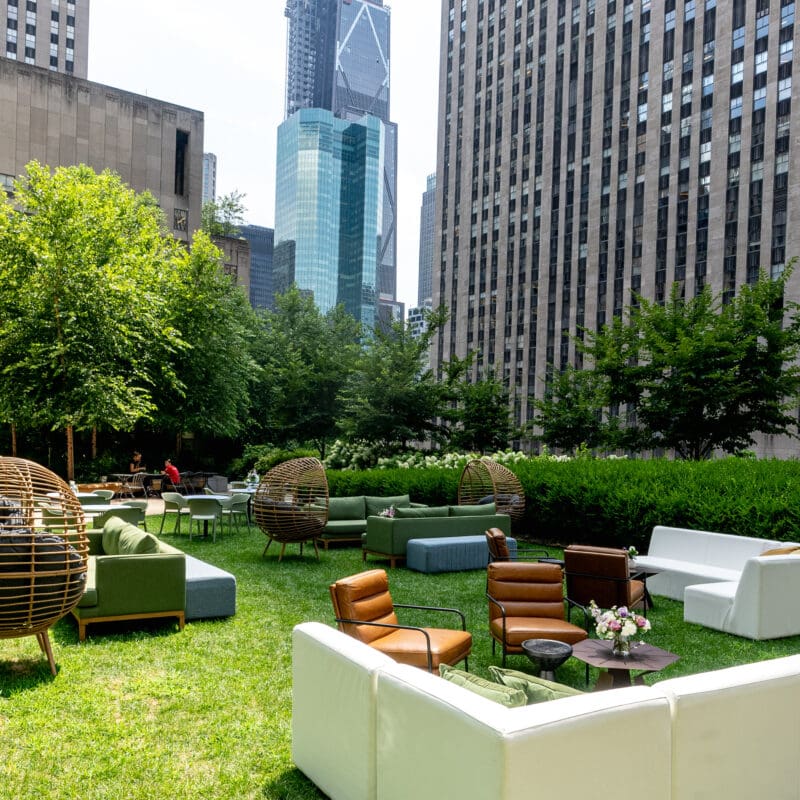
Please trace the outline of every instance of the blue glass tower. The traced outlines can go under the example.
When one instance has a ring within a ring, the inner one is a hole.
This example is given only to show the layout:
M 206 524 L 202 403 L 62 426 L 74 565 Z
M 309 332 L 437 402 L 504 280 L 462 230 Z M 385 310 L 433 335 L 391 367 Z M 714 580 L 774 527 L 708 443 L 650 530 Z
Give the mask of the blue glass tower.
M 276 184 L 276 219 L 273 269 L 275 293 L 285 292 L 293 282 L 302 290 L 311 293 L 323 314 L 341 302 L 349 313 L 368 327 L 374 327 L 376 316 L 376 287 L 381 239 L 383 188 L 384 125 L 378 118 L 367 116 L 356 122 L 336 118 L 332 112 L 320 109 L 301 109 L 280 126 L 278 132 L 278 168 Z
M 250 243 L 250 303 L 253 308 L 273 308 L 273 266 L 274 230 L 270 228 L 256 225 L 242 225 L 239 231 L 239 235 Z

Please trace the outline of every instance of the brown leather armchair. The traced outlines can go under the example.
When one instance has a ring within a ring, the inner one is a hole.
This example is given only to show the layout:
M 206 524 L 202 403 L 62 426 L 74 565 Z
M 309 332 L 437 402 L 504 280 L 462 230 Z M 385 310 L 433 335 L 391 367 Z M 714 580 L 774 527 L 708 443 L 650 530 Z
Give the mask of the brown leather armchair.
M 512 556 L 509 549 L 506 534 L 499 528 L 491 528 L 485 531 L 490 562 L 499 561 L 524 560 L 531 558 L 545 559 L 549 558 L 549 554 L 547 550 L 543 549 L 521 549 L 517 548 L 515 556 Z
M 614 606 L 626 606 L 630 608 L 642 608 L 646 615 L 646 587 L 644 581 L 631 579 L 628 553 L 625 549 L 591 546 L 571 545 L 564 550 L 566 585 L 566 593 L 570 609 L 577 605 L 585 610 L 593 599 L 600 608 L 608 609 Z
M 466 631 L 464 615 L 456 609 L 393 603 L 384 569 L 373 569 L 338 580 L 329 588 L 339 629 L 359 640 L 385 653 L 399 662 L 433 671 L 443 663 L 451 666 L 463 660 L 467 670 L 473 637 Z M 394 608 L 405 608 L 454 613 L 460 617 L 461 629 L 425 628 L 399 624 Z
M 570 644 L 574 644 L 588 637 L 586 630 L 565 620 L 565 609 L 561 569 L 557 564 L 497 561 L 489 564 L 487 568 L 487 597 L 489 601 L 489 623 L 493 653 L 496 641 L 502 648 L 504 666 L 507 654 L 523 653 L 522 642 L 532 638 L 554 639 Z

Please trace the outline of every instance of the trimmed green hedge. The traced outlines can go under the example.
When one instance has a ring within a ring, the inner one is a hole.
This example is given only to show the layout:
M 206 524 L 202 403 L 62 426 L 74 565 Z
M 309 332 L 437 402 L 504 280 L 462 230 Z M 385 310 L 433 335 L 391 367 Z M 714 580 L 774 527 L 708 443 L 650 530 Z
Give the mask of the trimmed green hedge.
M 790 541 L 800 541 L 800 461 L 729 459 L 704 462 L 613 460 L 577 460 L 561 462 L 536 458 L 513 466 L 523 485 L 527 497 L 525 520 L 514 529 L 516 535 L 538 541 L 562 544 L 590 543 L 614 546 L 634 546 L 645 553 L 653 526 L 659 524 Z M 460 471 L 438 469 L 401 470 L 327 471 L 331 495 L 409 493 L 414 501 L 437 505 L 456 503 Z

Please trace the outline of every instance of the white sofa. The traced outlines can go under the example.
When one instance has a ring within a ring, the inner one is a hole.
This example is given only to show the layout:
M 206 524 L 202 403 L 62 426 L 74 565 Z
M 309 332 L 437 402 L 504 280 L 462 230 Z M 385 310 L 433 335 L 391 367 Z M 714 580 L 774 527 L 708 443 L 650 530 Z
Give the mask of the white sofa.
M 459 800 L 515 800 L 560 797 L 618 798 L 621 794 L 659 800 L 782 798 L 800 798 L 800 726 L 796 711 L 800 697 L 800 655 L 642 686 L 586 694 L 521 708 L 505 708 L 426 672 L 391 661 L 365 645 L 321 623 L 303 623 L 293 632 L 293 755 L 296 765 L 333 800 L 431 800 L 458 796 Z M 620 753 L 630 767 L 620 767 Z
M 748 559 L 758 555 L 766 550 L 786 546 L 790 543 L 712 532 L 663 526 L 655 526 L 652 533 L 647 555 L 635 557 L 633 570 L 640 569 L 655 572 L 647 577 L 647 587 L 650 593 L 665 596 L 672 599 L 683 601 L 685 587 L 696 584 L 719 582 L 737 582 Z
M 772 639 L 800 634 L 800 554 L 753 557 L 747 559 L 739 580 L 691 585 L 686 587 L 684 594 L 684 620 L 710 628 L 756 640 Z

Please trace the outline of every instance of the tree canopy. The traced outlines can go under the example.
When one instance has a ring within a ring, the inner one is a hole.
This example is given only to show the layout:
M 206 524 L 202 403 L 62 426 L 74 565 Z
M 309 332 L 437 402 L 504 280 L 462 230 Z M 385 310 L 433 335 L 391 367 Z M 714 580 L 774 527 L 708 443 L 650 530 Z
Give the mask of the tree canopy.
M 210 200 L 203 204 L 201 215 L 201 230 L 211 237 L 228 237 L 237 236 L 244 220 L 245 208 L 243 202 L 245 195 L 235 190 L 215 200 Z

